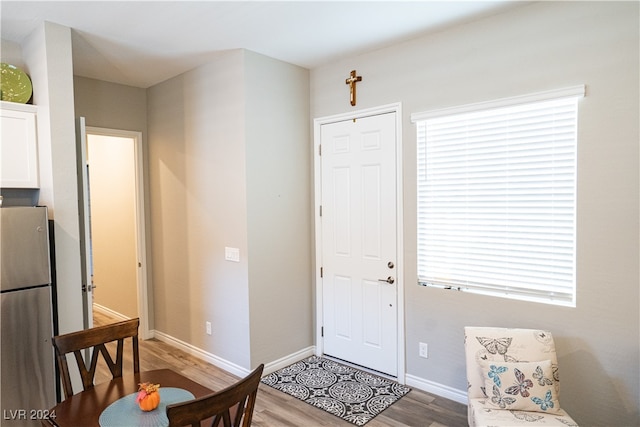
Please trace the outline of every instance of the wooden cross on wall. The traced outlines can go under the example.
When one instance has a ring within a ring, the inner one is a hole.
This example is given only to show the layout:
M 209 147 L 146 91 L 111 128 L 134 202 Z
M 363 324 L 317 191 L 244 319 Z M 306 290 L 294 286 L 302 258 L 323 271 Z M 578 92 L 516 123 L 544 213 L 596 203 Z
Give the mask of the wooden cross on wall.
M 356 83 L 362 81 L 362 77 L 361 76 L 357 76 L 356 70 L 352 70 L 350 73 L 350 77 L 346 79 L 345 83 L 349 85 L 350 85 L 350 100 L 351 106 L 355 106 L 356 104 Z

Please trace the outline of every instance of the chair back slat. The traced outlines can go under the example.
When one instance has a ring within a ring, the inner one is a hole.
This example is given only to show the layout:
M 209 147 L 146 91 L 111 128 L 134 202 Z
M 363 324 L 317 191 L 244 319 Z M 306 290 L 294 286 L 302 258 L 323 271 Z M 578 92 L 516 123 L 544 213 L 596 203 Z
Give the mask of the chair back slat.
M 135 373 L 139 372 L 139 355 L 138 338 L 139 318 L 116 323 L 53 337 L 52 341 L 55 349 L 57 362 L 60 370 L 65 399 L 74 394 L 66 355 L 73 352 L 81 377 L 84 390 L 93 387 L 99 356 L 102 355 L 113 377 L 118 378 L 122 376 L 124 355 L 124 340 L 131 337 L 133 358 L 133 369 Z M 117 342 L 115 360 L 109 352 L 105 344 L 116 341 Z M 92 349 L 88 366 L 82 354 L 87 349 Z
M 196 399 L 167 406 L 166 411 L 170 427 L 180 427 L 189 425 L 193 427 L 200 426 L 202 421 L 213 417 L 211 427 L 249 427 L 251 424 L 258 388 L 264 367 L 263 363 L 246 377 L 234 384 L 218 392 Z

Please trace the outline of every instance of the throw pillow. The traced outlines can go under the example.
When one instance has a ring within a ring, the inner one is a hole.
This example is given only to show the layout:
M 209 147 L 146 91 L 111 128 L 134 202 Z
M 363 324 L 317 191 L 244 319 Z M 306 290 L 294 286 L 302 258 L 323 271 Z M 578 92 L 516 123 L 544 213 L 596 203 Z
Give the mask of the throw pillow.
M 505 362 L 491 361 L 483 362 L 481 367 L 485 386 L 485 391 L 488 397 L 484 406 L 496 409 L 531 411 L 550 413 L 558 413 L 560 408 L 550 359 L 536 362 Z

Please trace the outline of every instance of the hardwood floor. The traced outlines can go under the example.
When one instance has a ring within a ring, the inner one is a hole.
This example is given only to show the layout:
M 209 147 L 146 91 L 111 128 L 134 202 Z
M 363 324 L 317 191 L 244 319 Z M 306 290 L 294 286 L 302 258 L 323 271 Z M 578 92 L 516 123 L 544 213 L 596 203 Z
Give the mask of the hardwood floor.
M 404 397 L 366 424 L 366 427 L 448 427 L 467 426 L 467 410 L 465 405 L 428 393 L 413 389 Z M 353 427 L 354 425 L 261 383 L 253 418 L 252 426 L 314 427 L 318 426 Z M 158 340 L 153 339 L 140 342 L 140 369 L 146 370 L 170 368 L 213 390 L 219 390 L 237 381 L 237 377 L 217 367 Z M 94 311 L 94 322 L 96 326 L 111 323 L 115 321 L 102 313 Z M 107 368 L 100 369 L 96 377 L 96 383 L 110 380 Z M 127 361 L 125 368 L 131 370 L 131 362 Z

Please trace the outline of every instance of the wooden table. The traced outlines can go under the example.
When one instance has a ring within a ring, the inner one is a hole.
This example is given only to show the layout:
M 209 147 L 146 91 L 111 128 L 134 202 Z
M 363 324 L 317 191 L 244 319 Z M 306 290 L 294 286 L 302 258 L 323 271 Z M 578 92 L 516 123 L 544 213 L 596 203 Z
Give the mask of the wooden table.
M 56 417 L 43 421 L 43 425 L 50 426 L 66 427 L 68 426 L 99 427 L 99 418 L 104 409 L 114 402 L 123 397 L 138 391 L 138 384 L 144 382 L 159 384 L 163 387 L 175 387 L 187 390 L 197 398 L 212 393 L 213 391 L 169 369 L 162 369 L 126 375 L 106 383 L 99 384 L 88 390 L 75 394 L 52 408 L 49 413 Z

